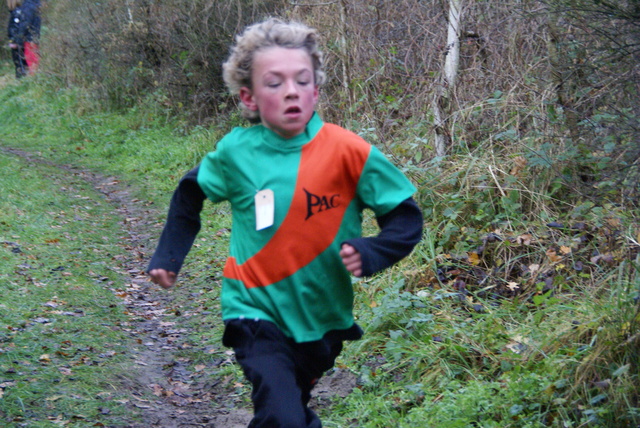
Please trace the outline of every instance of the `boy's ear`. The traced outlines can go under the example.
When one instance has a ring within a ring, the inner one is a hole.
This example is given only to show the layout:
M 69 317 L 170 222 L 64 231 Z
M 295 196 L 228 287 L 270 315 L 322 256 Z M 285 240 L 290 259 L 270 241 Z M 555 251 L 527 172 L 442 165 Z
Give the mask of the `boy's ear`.
M 241 101 L 249 110 L 253 111 L 257 111 L 258 107 L 254 100 L 252 92 L 249 88 L 245 87 L 241 87 L 239 93 L 239 97 Z

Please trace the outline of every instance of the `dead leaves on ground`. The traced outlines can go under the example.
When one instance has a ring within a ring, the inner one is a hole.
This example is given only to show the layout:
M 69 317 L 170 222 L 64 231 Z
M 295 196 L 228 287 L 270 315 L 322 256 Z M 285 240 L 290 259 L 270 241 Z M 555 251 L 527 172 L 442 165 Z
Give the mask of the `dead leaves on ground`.
M 548 223 L 543 230 L 532 230 L 517 234 L 496 229 L 484 236 L 477 247 L 463 254 L 445 254 L 437 258 L 437 272 L 430 268 L 406 273 L 408 288 L 413 291 L 428 288 L 446 288 L 455 290 L 467 297 L 471 292 L 479 297 L 510 298 L 517 296 L 528 298 L 551 291 L 557 291 L 571 283 L 594 284 L 608 270 L 618 265 L 624 260 L 634 260 L 640 251 L 640 246 L 622 232 L 620 219 L 610 219 L 597 226 L 579 223 L 569 226 L 556 222 Z
M 213 373 L 219 371 L 222 365 L 232 364 L 233 352 L 222 348 L 199 345 L 191 342 L 186 325 L 188 320 L 209 310 L 212 303 L 209 294 L 203 290 L 199 292 L 191 292 L 188 306 L 180 305 L 174 295 L 179 292 L 168 294 L 159 290 L 148 279 L 144 272 L 132 268 L 127 271 L 130 280 L 113 292 L 123 300 L 126 313 L 131 319 L 123 327 L 143 349 L 135 352 L 134 361 L 141 373 L 147 373 L 139 377 L 152 380 L 143 387 L 161 400 L 147 401 L 141 393 L 130 404 L 135 407 L 147 411 L 155 409 L 160 401 L 170 405 L 165 410 L 175 407 L 174 412 L 179 412 L 180 408 L 193 408 L 201 403 L 205 405 L 213 399 L 211 387 L 203 387 L 203 383 L 209 382 Z M 194 353 L 199 354 L 216 355 L 204 363 L 196 363 L 188 357 Z M 231 376 L 220 381 L 220 386 L 232 388 L 235 378 Z

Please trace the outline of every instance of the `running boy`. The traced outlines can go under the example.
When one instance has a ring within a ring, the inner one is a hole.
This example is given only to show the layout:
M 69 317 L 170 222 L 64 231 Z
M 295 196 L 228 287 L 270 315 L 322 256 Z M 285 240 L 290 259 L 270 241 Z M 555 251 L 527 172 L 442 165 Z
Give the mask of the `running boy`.
M 376 149 L 357 136 L 335 125 L 324 123 L 314 111 L 324 76 L 316 31 L 298 23 L 270 19 L 247 28 L 237 42 L 223 68 L 224 79 L 231 92 L 239 96 L 246 117 L 257 125 L 231 130 L 201 162 L 181 180 L 171 200 L 167 222 L 148 270 L 152 280 L 167 289 L 172 286 L 200 227 L 200 212 L 205 198 L 215 202 L 226 200 L 231 203 L 233 226 L 229 256 L 224 269 L 221 299 L 225 346 L 233 347 L 239 364 L 253 387 L 254 417 L 249 427 L 321 427 L 320 419 L 307 407 L 311 390 L 321 375 L 333 366 L 345 340 L 358 340 L 363 333 L 352 317 L 353 294 L 349 272 L 357 277 L 372 275 L 404 258 L 421 239 L 422 215 L 412 196 L 415 186 Z M 373 209 L 381 229 L 377 237 L 360 238 L 363 208 Z

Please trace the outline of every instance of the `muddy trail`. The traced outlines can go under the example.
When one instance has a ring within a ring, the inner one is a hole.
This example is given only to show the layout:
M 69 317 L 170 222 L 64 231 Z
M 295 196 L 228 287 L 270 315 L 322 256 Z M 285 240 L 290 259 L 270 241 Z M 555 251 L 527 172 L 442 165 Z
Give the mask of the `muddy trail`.
M 131 376 L 112 380 L 121 393 L 129 397 L 127 405 L 138 417 L 128 423 L 108 426 L 139 428 L 157 427 L 176 428 L 199 427 L 238 428 L 247 426 L 253 413 L 245 398 L 238 396 L 228 377 L 211 375 L 212 370 L 203 370 L 179 355 L 182 348 L 190 347 L 192 351 L 208 353 L 203 344 L 189 343 L 190 322 L 188 314 L 181 314 L 180 302 L 188 300 L 189 287 L 178 287 L 167 292 L 149 281 L 145 272 L 161 227 L 153 219 L 158 218 L 157 208 L 132 196 L 132 188 L 114 177 L 107 176 L 75 166 L 54 164 L 48 160 L 18 149 L 0 148 L 0 152 L 21 157 L 33 165 L 44 164 L 55 167 L 74 177 L 79 177 L 88 182 L 114 207 L 114 215 L 118 216 L 123 238 L 121 244 L 130 256 L 118 260 L 114 269 L 124 275 L 124 283 L 117 288 L 127 290 L 117 294 L 131 319 L 125 330 L 135 345 L 130 348 L 128 358 L 132 367 Z M 355 377 L 348 371 L 336 369 L 322 379 L 314 391 L 311 407 L 328 406 L 334 398 L 346 396 L 356 385 Z M 234 364 L 232 352 L 227 350 L 224 358 L 213 359 L 211 365 Z

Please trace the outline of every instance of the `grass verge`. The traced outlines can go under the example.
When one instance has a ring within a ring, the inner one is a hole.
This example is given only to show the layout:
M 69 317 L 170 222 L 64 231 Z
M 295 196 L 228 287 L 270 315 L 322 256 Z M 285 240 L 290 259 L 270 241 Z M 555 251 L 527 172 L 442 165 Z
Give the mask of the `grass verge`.
M 81 178 L 41 164 L 37 167 L 17 157 L 4 154 L 0 159 L 0 186 L 3 190 L 0 196 L 0 280 L 3 289 L 0 305 L 0 417 L 10 426 L 44 427 L 65 425 L 78 426 L 93 426 L 104 420 L 117 421 L 126 414 L 116 384 L 124 372 L 122 355 L 128 340 L 119 327 L 127 318 L 109 286 L 123 280 L 113 268 L 113 257 L 123 256 L 125 251 L 118 244 L 121 231 L 111 207 Z

